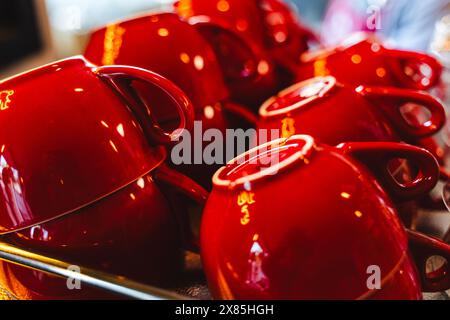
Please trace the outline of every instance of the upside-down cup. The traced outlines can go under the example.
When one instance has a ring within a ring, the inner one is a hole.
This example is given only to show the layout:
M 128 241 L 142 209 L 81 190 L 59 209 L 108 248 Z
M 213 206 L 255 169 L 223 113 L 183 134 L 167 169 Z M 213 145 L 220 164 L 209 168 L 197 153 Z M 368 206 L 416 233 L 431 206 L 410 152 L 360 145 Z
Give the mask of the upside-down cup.
M 439 84 L 443 68 L 437 59 L 426 54 L 415 52 L 390 49 L 384 46 L 382 42 L 373 35 L 362 33 L 357 33 L 337 47 L 317 52 L 305 53 L 301 59 L 302 63 L 297 72 L 297 79 L 300 81 L 319 76 L 326 76 L 331 75 L 335 77 L 341 82 L 357 86 L 361 85 L 388 86 L 421 90 L 428 90 Z
M 222 19 L 233 25 L 236 30 L 243 35 L 252 38 L 258 46 L 269 53 L 278 67 L 280 67 L 291 78 L 295 73 L 296 67 L 300 60 L 300 56 L 309 49 L 309 42 L 319 42 L 317 36 L 300 22 L 290 7 L 281 1 L 277 0 L 263 0 L 265 1 L 252 0 L 243 2 L 235 0 L 223 1 L 191 0 L 182 0 L 175 3 L 175 7 L 179 15 L 186 18 L 199 15 L 213 17 Z
M 286 89 L 267 101 L 260 109 L 260 119 L 258 130 L 277 130 L 280 137 L 288 137 L 295 134 L 306 134 L 314 136 L 325 143 L 333 145 L 349 141 L 403 141 L 414 143 L 439 131 L 445 123 L 445 113 L 442 103 L 427 93 L 406 89 L 401 89 L 389 87 L 379 87 L 361 86 L 357 88 L 339 83 L 333 76 L 326 76 L 306 80 Z M 404 112 L 403 107 L 411 103 L 423 106 L 430 115 L 428 119 L 420 123 L 412 118 L 410 114 Z M 413 204 L 403 204 L 402 217 L 407 226 L 411 226 L 417 210 Z M 414 177 L 413 169 L 398 165 L 394 169 L 400 179 L 409 179 L 405 175 Z
M 147 283 L 161 285 L 167 284 L 181 271 L 183 250 L 188 244 L 183 242 L 184 221 L 171 211 L 170 204 L 161 190 L 162 184 L 167 184 L 199 201 L 206 197 L 206 192 L 188 179 L 165 166 L 166 155 L 165 146 L 186 127 L 193 126 L 192 105 L 183 92 L 171 82 L 157 74 L 134 67 L 122 66 L 96 67 L 81 57 L 74 57 L 47 65 L 0 82 L 0 92 L 4 92 L 0 114 L 0 238 L 21 247 L 73 263 L 81 268 L 87 267 L 124 276 Z M 64 280 L 2 261 L 0 267 L 0 284 L 19 299 L 48 299 L 99 298 L 101 294 L 84 287 L 80 290 L 70 290 Z M 149 116 L 146 107 L 128 98 L 135 93 L 129 85 L 133 81 L 144 82 L 157 88 L 169 96 L 179 115 L 179 126 L 176 131 L 166 132 Z
M 172 81 L 182 89 L 194 104 L 195 121 L 201 121 L 200 135 L 199 140 L 203 138 L 203 133 L 209 129 L 218 129 L 224 134 L 226 129 L 245 128 L 255 125 L 256 117 L 245 107 L 233 102 L 225 85 L 219 62 L 212 48 L 195 28 L 184 22 L 176 15 L 171 13 L 161 13 L 148 15 L 112 24 L 93 32 L 84 55 L 91 61 L 99 65 L 120 64 L 131 65 L 154 71 Z M 153 115 L 158 121 L 162 127 L 173 128 L 178 124 L 179 117 L 170 100 L 158 90 L 148 85 L 135 86 L 142 100 L 152 107 Z M 193 164 L 194 159 L 190 158 L 190 163 L 177 164 L 176 169 L 181 171 L 207 188 L 211 187 L 211 177 L 220 165 Z M 234 32 L 212 22 L 199 22 L 198 26 L 218 30 L 230 40 L 239 43 L 246 49 L 246 46 Z M 190 131 L 193 140 L 195 131 Z
M 411 146 L 394 143 L 348 143 L 333 147 L 317 144 L 311 136 L 298 135 L 285 139 L 279 139 L 260 146 L 235 159 L 218 171 L 214 177 L 214 188 L 207 202 L 201 228 L 201 252 L 209 286 L 215 299 L 422 299 L 422 290 L 435 291 L 449 289 L 449 264 L 431 274 L 424 268 L 428 258 L 437 255 L 450 259 L 450 247 L 438 241 L 404 229 L 390 200 L 390 196 L 413 197 L 430 189 L 430 181 L 436 181 L 438 174 L 437 162 L 428 151 Z M 397 157 L 411 158 L 419 164 L 421 175 L 411 184 L 399 185 L 388 171 L 388 160 Z
M 389 87 L 363 85 L 356 88 L 342 83 L 332 76 L 319 76 L 298 83 L 282 91 L 265 102 L 260 109 L 259 129 L 279 129 L 284 137 L 298 133 L 312 134 L 325 143 L 332 144 L 348 141 L 395 141 L 400 139 L 407 142 L 414 142 L 437 133 L 444 125 L 446 120 L 444 107 L 441 101 L 422 91 Z M 410 113 L 408 107 L 411 103 L 422 107 L 428 115 L 426 119 L 417 119 Z
M 443 68 L 439 61 L 430 55 L 417 52 L 390 49 L 384 46 L 382 42 L 376 36 L 364 33 L 357 33 L 339 46 L 318 52 L 306 53 L 301 58 L 302 62 L 297 71 L 297 80 L 301 81 L 320 76 L 334 76 L 340 82 L 351 85 L 356 87 L 362 85 L 405 88 L 416 90 L 430 90 L 440 84 Z M 444 161 L 444 151 L 431 136 L 419 141 L 424 145 L 434 154 L 442 165 Z
M 346 141 L 404 141 L 424 147 L 439 159 L 439 154 L 429 141 L 423 139 L 438 132 L 445 123 L 445 112 L 441 101 L 424 92 L 388 87 L 359 86 L 355 89 L 349 85 L 338 83 L 334 77 L 328 76 L 314 78 L 299 83 L 282 91 L 275 97 L 268 100 L 260 110 L 261 119 L 259 129 L 278 129 L 283 137 L 298 133 L 313 134 L 326 143 L 333 144 Z M 423 108 L 425 116 L 419 121 L 418 117 L 408 109 L 411 105 Z
M 300 24 L 288 6 L 278 0 L 265 0 L 261 1 L 255 0 L 244 1 L 232 0 L 223 1 L 197 0 L 182 0 L 175 3 L 175 10 L 182 17 L 188 20 L 207 19 L 220 20 L 227 24 L 254 46 L 261 59 L 257 67 L 259 77 L 250 82 L 238 81 L 232 77 L 228 77 L 228 82 L 232 89 L 233 95 L 240 98 L 248 104 L 258 105 L 275 90 L 288 85 L 293 81 L 296 69 L 296 65 L 299 61 L 300 55 L 308 49 L 308 43 L 312 40 L 317 41 L 317 37 L 309 30 Z M 214 34 L 210 32 L 204 34 L 210 39 L 216 42 L 217 52 L 227 60 L 233 60 L 239 49 L 237 45 L 226 41 L 226 39 L 220 38 L 220 34 Z

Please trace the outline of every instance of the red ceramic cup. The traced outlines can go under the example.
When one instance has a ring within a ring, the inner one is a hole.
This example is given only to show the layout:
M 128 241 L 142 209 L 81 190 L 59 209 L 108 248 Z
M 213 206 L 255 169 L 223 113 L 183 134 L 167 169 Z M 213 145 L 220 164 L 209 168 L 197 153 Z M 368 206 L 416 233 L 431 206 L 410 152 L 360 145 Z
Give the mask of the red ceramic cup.
M 190 196 L 199 201 L 203 201 L 206 195 L 197 190 L 195 184 L 189 182 L 183 177 L 178 176 L 178 182 L 166 179 L 168 169 L 160 166 L 136 181 L 110 195 L 60 218 L 43 223 L 12 234 L 4 235 L 3 240 L 26 249 L 66 261 L 80 268 L 81 273 L 86 268 L 91 268 L 160 287 L 172 287 L 180 275 L 184 264 L 184 248 L 189 244 L 185 243 L 185 226 L 175 214 L 165 195 L 160 188 L 168 182 L 172 188 L 179 189 L 181 180 L 183 191 L 193 190 Z M 111 294 L 94 289 L 82 283 L 81 290 L 70 290 L 67 285 L 68 280 L 2 261 L 0 261 L 0 284 L 18 299 L 44 300 L 65 299 L 107 299 L 114 298 Z M 164 149 L 160 149 L 160 155 L 163 161 L 165 154 Z M 169 175 L 177 174 L 174 170 Z
M 314 77 L 331 75 L 335 77 L 341 82 L 356 86 L 363 85 L 388 86 L 421 90 L 427 90 L 439 85 L 443 67 L 435 58 L 422 53 L 390 49 L 385 47 L 377 37 L 371 34 L 356 33 L 340 46 L 311 54 L 305 53 L 302 58 L 302 63 L 299 67 L 297 73 L 299 81 Z M 444 161 L 442 148 L 431 138 L 427 138 L 420 142 L 437 157 L 442 165 Z
M 195 120 L 202 121 L 203 132 L 211 128 L 216 128 L 224 132 L 228 128 L 235 128 L 249 126 L 248 122 L 254 125 L 256 118 L 250 111 L 230 100 L 229 93 L 224 83 L 220 65 L 213 50 L 200 34 L 193 27 L 182 21 L 175 14 L 165 13 L 150 15 L 110 25 L 95 32 L 91 37 L 85 53 L 87 58 L 97 64 L 106 65 L 115 63 L 133 65 L 157 72 L 175 83 L 184 91 L 194 104 L 195 114 Z M 160 91 L 148 85 L 141 85 L 136 87 L 143 100 L 152 103 L 154 116 L 162 126 L 172 128 L 177 124 L 179 118 L 174 108 L 165 107 L 169 102 L 166 95 L 162 95 Z M 184 165 L 176 168 L 207 187 L 211 187 L 211 178 L 218 166 L 193 165 Z M 230 39 L 239 42 L 240 38 L 233 32 L 211 22 L 198 22 L 199 26 L 206 26 L 219 30 Z
M 130 276 L 150 283 L 169 280 L 180 266 L 182 243 L 182 228 L 160 188 L 162 183 L 169 183 L 173 188 L 187 193 L 198 201 L 206 196 L 205 191 L 183 176 L 172 179 L 174 173 L 162 165 L 166 159 L 165 145 L 171 141 L 180 131 L 166 132 L 148 114 L 148 109 L 130 98 L 135 94 L 128 84 L 132 81 L 140 81 L 156 87 L 169 96 L 179 116 L 179 129 L 192 126 L 192 105 L 180 89 L 161 76 L 138 68 L 122 66 L 96 67 L 79 56 L 57 62 L 0 82 L 0 91 L 4 92 L 0 114 L 0 233 L 3 238 L 39 252 L 50 253 L 55 256 L 75 263 Z M 69 291 L 62 280 L 55 280 L 41 273 L 2 263 L 1 283 L 19 298 L 41 298 L 52 297 L 65 298 L 78 295 L 92 297 L 88 291 L 77 292 Z
M 287 137 L 294 134 L 309 134 L 328 144 L 333 145 L 349 141 L 403 141 L 424 146 L 418 141 L 422 138 L 427 137 L 439 131 L 445 123 L 445 113 L 442 103 L 426 93 L 407 89 L 401 89 L 389 87 L 377 87 L 361 86 L 355 89 L 351 86 L 338 83 L 334 77 L 327 76 L 310 79 L 286 89 L 264 103 L 260 110 L 261 119 L 258 129 L 277 129 L 281 137 Z M 430 115 L 427 120 L 420 123 L 411 114 L 402 112 L 405 105 L 412 103 L 423 106 Z M 414 204 L 402 204 L 402 218 L 406 225 L 411 226 L 417 211 Z M 406 174 L 405 170 L 401 170 L 399 175 Z M 431 147 L 430 152 L 435 151 Z
M 253 42 L 253 39 L 237 33 L 227 21 L 219 18 L 214 18 L 207 16 L 196 16 L 186 20 L 190 24 L 195 27 L 212 46 L 224 72 L 225 82 L 230 90 L 231 96 L 234 100 L 249 107 L 256 113 L 259 105 L 269 96 L 285 86 L 276 72 L 275 66 L 269 55 Z
M 390 86 L 422 90 L 430 89 L 439 83 L 442 70 L 442 65 L 434 58 L 425 54 L 414 52 L 388 49 L 375 37 L 360 32 L 338 47 L 314 53 L 304 53 L 297 74 L 298 82 L 314 77 L 331 75 L 336 77 L 339 81 L 357 86 L 362 85 Z
M 421 288 L 434 291 L 448 289 L 449 265 L 439 271 L 431 285 L 429 274 L 424 275 L 423 263 L 429 256 L 438 255 L 450 259 L 450 246 L 411 232 L 409 246 L 408 236 L 398 218 L 387 191 L 392 195 L 410 197 L 430 190 L 429 179 L 437 181 L 438 169 L 435 159 L 425 150 L 397 143 L 349 143 L 334 147 L 319 145 L 310 136 L 298 135 L 287 139 L 279 139 L 260 146 L 235 159 L 218 171 L 214 177 L 214 188 L 207 202 L 201 228 L 201 246 L 203 263 L 213 296 L 218 299 L 421 299 Z M 399 185 L 389 173 L 387 167 L 390 158 L 410 158 L 420 164 L 420 177 L 408 185 Z M 374 290 L 371 276 L 375 273 L 380 285 L 380 290 Z M 425 279 L 421 286 L 420 275 Z M 419 274 L 414 262 L 418 263 Z
M 260 110 L 261 117 L 258 129 L 279 129 L 282 136 L 286 137 L 297 133 L 312 134 L 322 141 L 332 145 L 347 141 L 400 141 L 415 142 L 421 138 L 433 135 L 441 129 L 445 122 L 445 112 L 442 103 L 427 93 L 412 90 L 389 87 L 380 87 L 360 86 L 356 89 L 351 86 L 340 83 L 332 76 L 312 78 L 294 85 L 284 90 L 263 104 Z M 412 103 L 424 107 L 430 115 L 426 120 L 421 122 L 402 108 L 406 105 Z
M 318 42 L 317 37 L 307 28 L 301 25 L 294 14 L 286 4 L 278 0 L 253 0 L 247 1 L 229 0 L 223 1 L 217 0 L 213 1 L 207 0 L 181 0 L 175 3 L 175 7 L 179 15 L 185 18 L 196 16 L 207 16 L 213 18 L 222 19 L 231 25 L 242 35 L 253 40 L 255 44 L 269 55 L 271 59 L 280 70 L 285 80 L 291 80 L 295 72 L 301 54 L 305 52 L 308 48 L 308 44 L 311 40 Z
M 168 143 L 179 135 L 182 128 L 192 126 L 192 105 L 180 89 L 164 78 L 154 73 L 137 68 L 124 66 L 96 67 L 81 57 L 75 57 L 47 65 L 1 82 L 0 91 L 9 93 L 3 96 L 0 124 L 0 150 L 1 168 L 8 178 L 2 185 L 4 200 L 0 208 L 0 233 L 15 231 L 29 227 L 63 215 L 120 189 L 151 171 L 160 162 L 160 156 L 155 156 L 154 147 Z M 162 131 L 158 123 L 148 116 L 148 110 L 144 105 L 133 102 L 127 97 L 133 93 L 126 84 L 131 81 L 140 81 L 159 88 L 171 98 L 179 116 L 179 128 L 171 133 Z

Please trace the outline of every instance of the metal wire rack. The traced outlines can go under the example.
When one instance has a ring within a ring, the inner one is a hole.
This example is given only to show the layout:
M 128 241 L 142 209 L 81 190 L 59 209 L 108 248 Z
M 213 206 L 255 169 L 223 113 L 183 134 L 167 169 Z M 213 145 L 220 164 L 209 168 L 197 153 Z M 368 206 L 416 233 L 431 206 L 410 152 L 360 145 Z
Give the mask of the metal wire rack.
M 192 298 L 187 295 L 183 295 L 170 291 L 139 283 L 121 276 L 114 275 L 88 268 L 82 268 L 82 273 L 72 272 L 69 268 L 74 264 L 64 261 L 19 248 L 6 242 L 0 242 L 0 260 L 12 263 L 56 276 L 78 280 L 85 284 L 128 299 L 151 300 L 191 300 Z M 0 296 L 6 299 L 13 297 L 3 290 Z

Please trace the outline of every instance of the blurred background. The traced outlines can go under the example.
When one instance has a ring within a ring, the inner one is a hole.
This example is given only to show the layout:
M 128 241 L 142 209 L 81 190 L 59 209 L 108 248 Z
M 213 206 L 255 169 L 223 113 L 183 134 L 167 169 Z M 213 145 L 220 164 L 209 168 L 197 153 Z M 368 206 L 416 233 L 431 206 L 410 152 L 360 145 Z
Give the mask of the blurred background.
M 0 77 L 4 77 L 53 60 L 81 53 L 92 30 L 112 21 L 155 10 L 170 8 L 174 0 L 15 0 L 0 2 L 0 48 Z M 284 0 L 291 5 L 303 23 L 315 29 L 326 45 L 334 45 L 354 31 L 364 30 L 379 33 L 391 46 L 420 51 L 431 51 L 439 55 L 449 66 L 450 36 L 450 18 L 442 20 L 445 15 L 450 15 L 450 0 Z M 441 19 L 441 27 L 436 26 Z

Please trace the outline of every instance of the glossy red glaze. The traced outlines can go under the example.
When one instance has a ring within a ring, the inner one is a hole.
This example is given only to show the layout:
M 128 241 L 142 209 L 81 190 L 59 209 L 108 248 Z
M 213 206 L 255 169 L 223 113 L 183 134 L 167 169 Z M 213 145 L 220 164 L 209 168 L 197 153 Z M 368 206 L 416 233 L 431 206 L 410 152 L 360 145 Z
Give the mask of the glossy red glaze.
M 166 287 L 175 278 L 182 268 L 183 255 L 181 239 L 176 221 L 165 198 L 154 181 L 152 172 L 114 194 L 72 214 L 22 231 L 16 234 L 9 235 L 6 239 L 19 246 L 70 262 L 82 269 L 88 267 L 119 275 L 149 284 Z M 89 287 L 82 284 L 81 290 L 68 290 L 66 280 L 4 262 L 0 263 L 0 284 L 19 299 L 91 299 L 108 297 L 105 292 L 94 291 Z
M 353 143 L 334 148 L 316 144 L 311 136 L 294 136 L 288 139 L 280 139 L 254 149 L 234 160 L 217 172 L 214 178 L 214 188 L 206 205 L 201 230 L 201 245 L 203 261 L 210 288 L 215 298 L 220 299 L 363 299 L 367 298 L 418 299 L 422 296 L 419 277 L 408 251 L 408 239 L 389 197 L 368 169 L 352 157 L 353 153 L 361 158 L 364 148 L 367 152 L 364 161 L 373 157 L 373 149 L 378 149 L 377 154 L 386 156 L 384 164 L 396 153 L 400 154 L 409 153 L 414 157 L 420 155 L 434 162 L 430 154 L 418 148 L 392 143 Z M 370 291 L 367 286 L 368 266 L 380 266 L 383 281 L 381 290 Z M 381 181 L 394 178 L 380 173 L 379 168 L 370 167 Z M 401 190 L 408 193 L 410 188 L 406 187 Z M 426 178 L 417 183 L 426 184 Z
M 334 77 L 328 76 L 310 79 L 288 88 L 269 100 L 261 107 L 259 129 L 278 129 L 284 137 L 298 133 L 313 135 L 325 143 L 333 145 L 348 141 L 397 141 L 401 139 L 407 141 L 416 141 L 420 138 L 431 135 L 439 131 L 445 123 L 445 113 L 442 103 L 425 93 L 404 89 L 362 86 L 355 89 L 351 86 L 338 83 Z M 401 108 L 406 103 L 417 103 L 428 109 L 431 115 L 430 119 L 421 124 L 412 121 L 402 115 Z
M 355 86 L 362 85 L 388 86 L 423 90 L 427 90 L 439 84 L 443 66 L 434 58 L 425 54 L 414 52 L 389 49 L 383 46 L 382 42 L 372 34 L 357 33 L 338 47 L 314 53 L 305 53 L 302 58 L 302 63 L 297 72 L 299 81 L 313 77 L 331 75 L 336 77 L 341 82 Z M 440 162 L 444 161 L 442 149 L 431 139 L 416 142 L 431 151 Z
M 336 77 L 339 81 L 356 86 L 363 85 L 375 85 L 399 87 L 423 90 L 436 86 L 439 82 L 442 71 L 442 66 L 435 58 L 421 53 L 388 49 L 376 37 L 361 33 L 354 36 L 340 46 L 315 53 L 305 53 L 302 58 L 302 63 L 297 70 L 297 77 L 298 81 L 314 77 L 331 75 Z
M 229 93 L 223 81 L 222 74 L 213 50 L 208 45 L 206 41 L 192 28 L 186 23 L 181 21 L 175 14 L 166 13 L 143 16 L 133 19 L 112 24 L 98 30 L 93 33 L 85 51 L 85 57 L 89 60 L 98 65 L 124 64 L 139 67 L 159 73 L 179 86 L 188 95 L 195 107 L 196 113 L 202 113 L 204 108 L 228 99 Z M 161 120 L 173 120 L 178 118 L 171 108 L 161 108 L 155 111 Z
M 301 54 L 305 52 L 308 48 L 308 42 L 312 40 L 318 41 L 313 32 L 302 26 L 293 12 L 286 4 L 278 0 L 251 0 L 247 1 L 229 0 L 217 0 L 213 1 L 207 0 L 179 0 L 175 6 L 177 11 L 182 17 L 205 16 L 223 19 L 235 28 L 240 34 L 253 40 L 260 48 L 268 53 L 278 67 L 290 74 L 294 73 Z
M 81 57 L 73 57 L 37 69 L 0 82 L 0 89 L 9 93 L 0 112 L 0 234 L 19 245 L 69 261 L 101 270 L 105 270 L 153 283 L 162 283 L 173 277 L 180 267 L 182 245 L 180 229 L 184 228 L 154 181 L 170 185 L 172 189 L 185 193 L 198 202 L 204 201 L 207 193 L 188 179 L 163 165 L 167 155 L 163 145 L 181 133 L 161 130 L 144 105 L 132 99 L 134 91 L 127 85 L 132 81 L 143 81 L 160 89 L 176 106 L 179 128 L 192 127 L 193 107 L 186 96 L 173 84 L 159 75 L 138 68 L 123 66 L 96 67 Z M 21 298 L 46 298 L 99 297 L 91 291 L 75 292 L 67 290 L 65 282 L 28 269 L 3 263 L 0 278 L 5 287 Z
M 224 72 L 224 77 L 231 94 L 232 99 L 249 107 L 256 113 L 258 107 L 266 98 L 281 88 L 285 86 L 284 82 L 279 78 L 274 65 L 269 56 L 256 45 L 253 42 L 251 38 L 240 36 L 236 33 L 226 21 L 203 16 L 193 17 L 186 21 L 196 28 L 213 47 Z M 218 25 L 223 27 L 219 29 Z
M 415 265 L 411 263 L 412 259 L 411 254 L 404 256 L 404 261 L 400 262 L 397 269 L 390 274 L 382 285 L 382 291 L 373 291 L 362 297 L 360 297 L 361 299 L 380 300 L 403 300 L 407 299 L 412 300 L 423 300 L 422 292 L 419 292 L 417 288 L 417 270 Z M 399 287 L 401 288 L 402 294 L 399 294 Z
M 314 37 L 311 31 L 299 24 L 289 8 L 283 3 L 277 0 L 252 0 L 248 1 L 228 0 L 180 0 L 175 5 L 175 9 L 181 17 L 192 20 L 202 19 L 223 21 L 237 32 L 249 43 L 260 58 L 257 68 L 259 75 L 258 81 L 247 82 L 229 78 L 227 82 L 232 91 L 233 97 L 246 104 L 256 107 L 266 98 L 279 89 L 291 83 L 295 69 L 291 65 L 298 61 L 301 54 L 308 49 L 308 40 Z M 214 44 L 218 57 L 224 56 L 225 60 L 231 61 L 236 58 L 236 53 L 239 47 L 223 38 L 221 39 L 219 34 L 205 33 L 206 37 Z M 233 53 L 227 55 L 227 51 Z
M 134 117 L 135 107 L 127 106 L 117 93 L 104 82 L 95 71 L 95 66 L 91 65 L 81 58 L 72 58 L 51 64 L 0 82 L 0 90 L 10 93 L 5 102 L 6 108 L 0 112 L 0 186 L 2 191 L 0 205 L 0 233 L 5 233 L 25 228 L 68 213 L 93 202 L 127 185 L 158 166 L 165 158 L 151 144 L 156 142 L 146 139 L 139 124 L 141 120 Z M 131 73 L 135 73 L 136 69 L 122 67 Z M 145 75 L 153 77 L 150 73 L 138 70 Z
M 249 126 L 248 122 L 254 123 L 256 118 L 250 114 L 245 108 L 230 101 L 229 93 L 223 81 L 221 70 L 213 50 L 199 33 L 187 23 L 180 20 L 177 15 L 168 13 L 150 15 L 110 25 L 95 32 L 92 36 L 85 52 L 87 58 L 97 64 L 109 64 L 113 63 L 133 65 L 157 72 L 172 81 L 184 90 L 195 106 L 195 119 L 202 122 L 203 131 L 212 128 L 216 128 L 223 132 L 228 128 L 235 128 L 243 126 Z M 177 125 L 179 117 L 172 108 L 166 107 L 168 98 L 147 85 L 140 85 L 136 87 L 145 101 L 150 101 L 154 111 L 155 116 L 162 125 L 173 128 Z M 213 173 L 217 170 L 218 166 L 194 165 L 175 166 L 206 187 L 211 185 L 210 181 Z M 235 108 L 228 108 L 231 104 Z
M 351 86 L 337 83 L 334 77 L 327 76 L 311 79 L 295 85 L 283 91 L 273 98 L 267 101 L 260 109 L 261 118 L 258 129 L 278 130 L 280 136 L 285 137 L 295 134 L 311 134 L 325 143 L 333 145 L 349 141 L 406 141 L 412 143 L 417 142 L 421 137 L 435 133 L 442 127 L 445 121 L 445 112 L 441 103 L 427 94 L 404 89 L 373 87 L 360 87 L 356 90 Z M 419 103 L 429 109 L 431 115 L 430 120 L 421 125 L 413 124 L 401 115 L 401 107 L 406 103 Z M 407 226 L 411 226 L 417 211 L 416 205 L 412 203 L 404 203 L 395 198 L 403 219 Z M 399 171 L 399 175 L 412 175 L 404 170 Z

